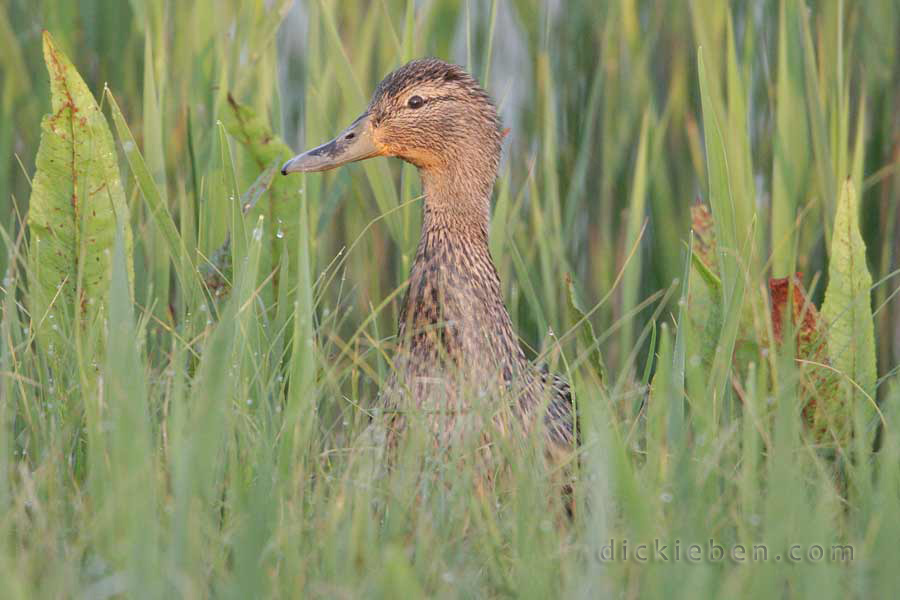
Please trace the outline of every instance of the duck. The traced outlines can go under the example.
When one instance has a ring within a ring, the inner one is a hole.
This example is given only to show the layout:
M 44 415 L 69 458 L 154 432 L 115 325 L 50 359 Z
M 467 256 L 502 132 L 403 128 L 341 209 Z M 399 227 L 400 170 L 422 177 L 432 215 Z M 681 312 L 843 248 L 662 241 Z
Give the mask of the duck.
M 390 73 L 377 85 L 366 110 L 334 139 L 291 158 L 281 168 L 282 175 L 326 171 L 357 161 L 381 156 L 398 158 L 417 167 L 424 196 L 421 234 L 400 309 L 393 368 L 380 393 L 381 414 L 390 415 L 389 432 L 394 441 L 408 428 L 409 414 L 426 414 L 437 444 L 451 444 L 473 428 L 487 428 L 486 418 L 503 434 L 527 435 L 541 420 L 545 454 L 556 457 L 570 456 L 577 444 L 577 425 L 570 385 L 562 378 L 531 362 L 523 351 L 503 299 L 500 279 L 489 249 L 489 229 L 492 194 L 500 163 L 504 134 L 496 105 L 475 78 L 460 66 L 435 58 L 413 60 Z

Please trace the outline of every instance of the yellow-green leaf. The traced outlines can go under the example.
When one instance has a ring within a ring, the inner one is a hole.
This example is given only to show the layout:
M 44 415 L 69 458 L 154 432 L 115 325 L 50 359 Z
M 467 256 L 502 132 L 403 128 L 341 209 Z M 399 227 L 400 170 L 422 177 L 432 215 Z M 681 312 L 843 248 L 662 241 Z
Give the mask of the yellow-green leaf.
M 52 113 L 44 117 L 30 202 L 28 225 L 31 237 L 30 251 L 34 278 L 31 288 L 32 316 L 39 337 L 50 343 L 67 333 L 73 320 L 79 323 L 90 305 L 99 307 L 105 304 L 110 280 L 112 248 L 115 240 L 117 214 L 123 223 L 129 223 L 127 207 L 110 130 L 93 96 L 68 58 L 54 46 L 51 36 L 44 32 L 43 51 L 50 77 Z M 131 232 L 126 228 L 124 242 L 129 288 L 133 281 Z
M 866 248 L 859 229 L 857 196 L 852 183 L 847 179 L 838 198 L 831 244 L 831 257 L 828 274 L 829 278 L 821 313 L 827 328 L 828 353 L 832 366 L 845 376 L 847 393 L 843 405 L 834 407 L 830 420 L 840 431 L 834 431 L 840 439 L 847 430 L 855 403 L 862 402 L 867 406 L 867 414 L 874 414 L 873 400 L 876 386 L 876 365 L 873 316 L 871 306 L 872 278 L 866 266 Z

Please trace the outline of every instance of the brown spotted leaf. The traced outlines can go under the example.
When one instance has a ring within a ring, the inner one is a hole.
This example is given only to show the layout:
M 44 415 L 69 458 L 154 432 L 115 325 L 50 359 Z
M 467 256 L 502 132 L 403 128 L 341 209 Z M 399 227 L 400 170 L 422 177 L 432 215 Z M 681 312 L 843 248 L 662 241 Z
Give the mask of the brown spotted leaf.
M 124 246 L 129 284 L 133 281 L 132 242 L 127 208 L 112 137 L 106 121 L 91 93 L 68 58 L 56 48 L 49 34 L 44 32 L 43 51 L 50 78 L 52 113 L 42 119 L 40 144 L 37 155 L 29 208 L 30 255 L 34 279 L 30 288 L 31 313 L 39 340 L 50 348 L 54 342 L 63 342 L 71 332 L 73 322 L 80 322 L 90 307 L 99 309 L 105 304 L 110 281 L 112 253 L 118 219 L 124 225 Z M 76 289 L 80 285 L 80 294 L 76 299 Z
M 840 422 L 844 431 L 850 431 L 853 412 L 859 407 L 867 426 L 874 422 L 877 373 L 873 316 L 871 304 L 872 278 L 866 263 L 866 247 L 860 231 L 858 198 L 851 181 L 847 180 L 842 188 L 837 204 L 832 237 L 827 286 L 821 314 L 827 325 L 828 355 L 834 368 L 842 374 L 842 403 L 835 407 L 833 420 Z

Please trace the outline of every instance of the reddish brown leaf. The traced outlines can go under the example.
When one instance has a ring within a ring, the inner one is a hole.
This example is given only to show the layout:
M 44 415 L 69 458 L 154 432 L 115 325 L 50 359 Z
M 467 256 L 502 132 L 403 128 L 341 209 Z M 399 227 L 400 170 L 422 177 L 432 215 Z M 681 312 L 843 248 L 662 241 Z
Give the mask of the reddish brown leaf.
M 775 339 L 780 344 L 783 340 L 784 312 L 788 302 L 789 289 L 793 286 L 792 317 L 792 324 L 797 330 L 798 342 L 803 345 L 812 343 L 817 341 L 821 334 L 818 311 L 807 295 L 800 280 L 802 274 L 798 272 L 791 277 L 769 279 L 769 287 L 772 301 L 771 314 Z
M 820 320 L 819 312 L 809 298 L 800 280 L 801 272 L 791 277 L 769 279 L 769 287 L 771 298 L 771 317 L 775 344 L 783 344 L 786 311 L 788 307 L 789 290 L 793 289 L 791 304 L 791 325 L 794 329 L 797 344 L 796 349 L 796 358 L 814 363 L 801 367 L 808 372 L 800 392 L 804 398 L 802 413 L 805 421 L 819 441 L 826 442 L 830 437 L 829 432 L 835 425 L 829 417 L 833 412 L 833 405 L 838 390 L 835 377 L 832 371 L 822 366 L 830 364 L 823 335 L 825 330 Z M 831 431 L 836 436 L 839 432 Z

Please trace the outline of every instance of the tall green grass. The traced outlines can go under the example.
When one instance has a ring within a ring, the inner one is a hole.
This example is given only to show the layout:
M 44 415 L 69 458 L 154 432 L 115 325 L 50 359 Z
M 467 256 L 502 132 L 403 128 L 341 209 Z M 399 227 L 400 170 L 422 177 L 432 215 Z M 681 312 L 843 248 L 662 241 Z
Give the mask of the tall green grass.
M 288 2 L 284 0 L 9 2 L 0 13 L 0 303 L 0 579 L 3 597 L 460 597 L 734 597 L 887 597 L 897 588 L 900 529 L 900 421 L 898 261 L 900 9 L 893 0 L 747 3 L 612 0 L 605 2 L 468 1 Z M 474 439 L 441 456 L 413 428 L 387 474 L 367 425 L 390 367 L 399 302 L 418 237 L 422 199 L 414 168 L 381 158 L 326 174 L 280 178 L 269 169 L 289 150 L 319 144 L 359 114 L 380 77 L 406 60 L 426 54 L 461 62 L 487 85 L 510 129 L 494 203 L 490 245 L 523 346 L 571 380 L 584 437 L 577 469 L 575 518 L 567 521 L 534 439 L 498 439 L 496 487 L 484 488 Z M 40 46 L 45 29 L 91 89 L 112 134 L 128 211 L 109 229 L 108 276 L 91 314 L 37 295 L 41 260 L 27 221 L 43 114 L 51 113 L 50 84 Z M 799 271 L 825 326 L 874 321 L 875 381 L 856 344 L 823 367 L 796 361 L 793 337 L 774 345 L 767 280 Z M 808 427 L 802 409 L 812 392 L 845 407 L 856 435 L 829 442 Z M 848 178 L 857 195 L 862 246 L 835 257 L 833 240 L 857 239 L 834 230 Z M 689 544 L 767 545 L 768 561 L 686 560 Z M 699 199 L 711 207 L 714 230 L 692 232 L 691 207 Z M 634 548 L 659 539 L 668 560 L 636 561 Z M 854 292 L 837 308 L 828 284 L 843 278 Z M 700 235 L 714 235 L 718 247 L 708 264 L 698 251 Z M 829 560 L 835 544 L 853 546 L 853 560 Z M 838 383 L 817 389 L 825 367 L 841 370 Z M 884 425 L 877 432 L 865 398 L 877 399 Z M 67 335 L 43 335 L 51 313 Z M 807 559 L 811 546 L 822 545 L 823 561 Z M 800 544 L 802 561 L 788 559 L 792 544 Z M 875 284 L 860 291 L 866 269 Z

